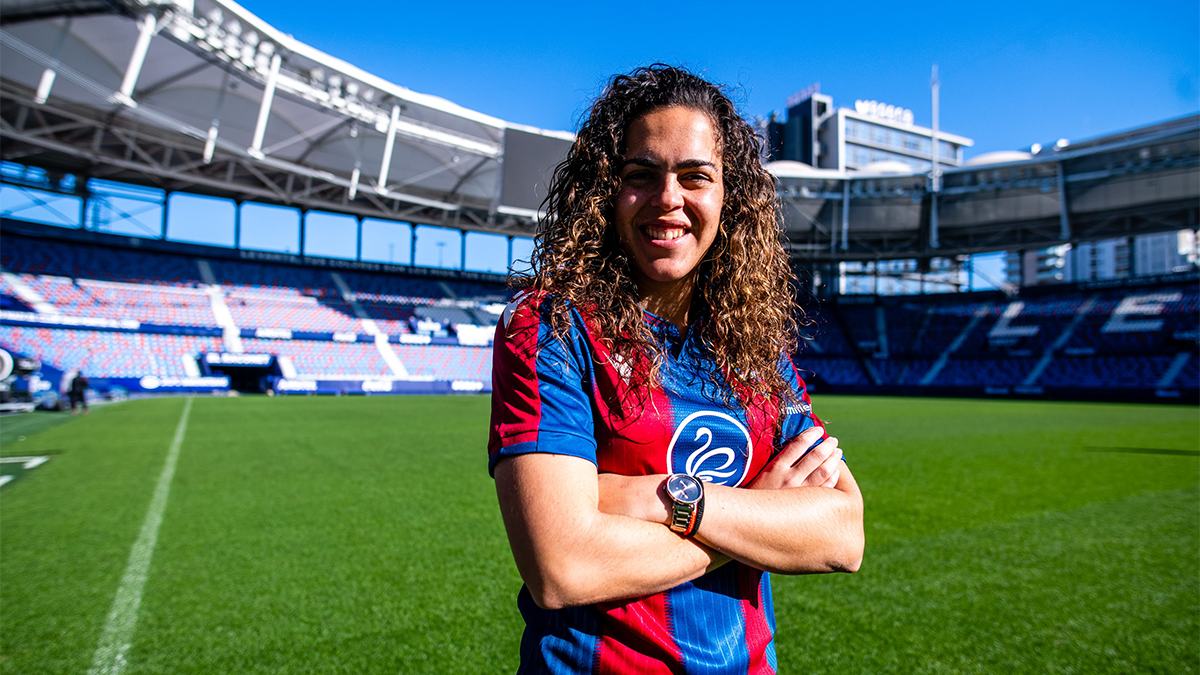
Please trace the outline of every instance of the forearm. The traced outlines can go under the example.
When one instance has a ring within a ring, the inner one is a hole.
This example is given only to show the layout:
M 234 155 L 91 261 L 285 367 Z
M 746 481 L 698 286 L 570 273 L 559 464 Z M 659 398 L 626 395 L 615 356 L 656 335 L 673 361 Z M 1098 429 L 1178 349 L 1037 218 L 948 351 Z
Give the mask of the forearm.
M 736 559 L 764 570 L 789 574 L 856 571 L 861 563 L 863 549 L 862 500 L 850 471 L 843 471 L 835 488 L 800 487 L 776 490 L 752 490 L 706 485 L 704 518 L 694 538 Z
M 587 528 L 576 536 L 566 536 L 535 554 L 527 566 L 531 574 L 522 574 L 528 584 L 532 577 L 540 585 L 543 604 L 548 607 L 584 605 L 643 596 L 666 590 L 701 576 L 717 559 L 718 554 L 694 541 L 679 536 L 663 526 L 621 516 L 613 516 L 596 512 Z
M 590 480 L 576 480 L 580 462 L 553 456 L 523 456 L 504 461 L 496 469 L 496 481 L 502 512 L 517 567 L 539 606 L 556 608 L 638 597 L 665 590 L 702 575 L 709 566 L 723 562 L 725 558 L 695 541 L 677 536 L 664 526 L 629 517 L 599 512 L 594 469 Z M 575 483 L 579 489 L 555 491 L 545 489 L 549 481 Z
M 848 469 L 843 469 L 834 488 L 800 487 L 773 490 L 735 488 L 706 484 L 704 514 L 694 538 L 710 548 L 758 568 L 781 573 L 813 573 L 856 570 L 861 561 L 863 547 L 862 502 L 857 485 Z M 651 522 L 665 528 L 670 516 L 670 505 L 661 487 L 665 476 L 642 476 L 636 477 L 601 475 L 599 509 L 608 513 L 618 513 Z

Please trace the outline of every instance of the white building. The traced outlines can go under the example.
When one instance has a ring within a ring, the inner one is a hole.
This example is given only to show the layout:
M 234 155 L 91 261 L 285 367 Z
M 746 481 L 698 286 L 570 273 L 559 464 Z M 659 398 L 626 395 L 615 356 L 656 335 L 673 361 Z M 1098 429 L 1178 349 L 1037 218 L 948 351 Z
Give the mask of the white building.
M 766 129 L 770 161 L 783 160 L 798 161 L 814 167 L 854 172 L 877 162 L 901 163 L 915 173 L 930 171 L 932 164 L 932 129 L 914 124 L 914 113 L 908 109 L 872 100 L 857 100 L 852 108 L 834 108 L 831 96 L 819 94 L 819 87 L 815 86 L 791 98 L 785 121 L 772 117 Z M 974 140 L 939 130 L 939 163 L 947 167 L 962 166 L 964 148 L 973 146 Z

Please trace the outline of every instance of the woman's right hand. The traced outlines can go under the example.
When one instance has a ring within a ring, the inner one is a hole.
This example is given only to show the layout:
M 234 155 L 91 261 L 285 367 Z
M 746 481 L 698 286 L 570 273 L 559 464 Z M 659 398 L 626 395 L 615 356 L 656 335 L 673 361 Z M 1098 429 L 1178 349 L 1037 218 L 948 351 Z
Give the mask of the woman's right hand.
M 811 427 L 792 439 L 776 457 L 771 460 L 748 487 L 752 489 L 781 489 L 797 487 L 834 487 L 838 482 L 843 454 L 835 437 L 829 437 L 822 441 L 825 431 L 823 427 Z

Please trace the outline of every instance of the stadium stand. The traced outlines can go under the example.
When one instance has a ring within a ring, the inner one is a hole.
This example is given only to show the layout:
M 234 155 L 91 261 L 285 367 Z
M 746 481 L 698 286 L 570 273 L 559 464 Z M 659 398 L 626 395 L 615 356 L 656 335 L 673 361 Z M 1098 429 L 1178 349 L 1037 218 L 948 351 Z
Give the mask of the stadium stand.
M 1007 298 L 998 292 L 917 297 L 848 297 L 809 311 L 825 318 L 812 341 L 804 345 L 795 359 L 802 371 L 812 371 L 815 383 L 833 391 L 928 393 L 1005 393 L 1039 395 L 1053 389 L 1070 396 L 1112 398 L 1135 392 L 1169 396 L 1197 394 L 1197 324 L 1200 317 L 1200 290 L 1191 278 L 1175 281 L 1133 282 L 1094 287 L 1072 286 L 1027 289 L 1022 299 Z M 847 339 L 841 340 L 837 326 L 844 326 Z
M 183 377 L 189 374 L 183 358 L 203 352 L 220 351 L 220 338 L 204 336 L 42 328 L 0 325 L 0 343 L 5 349 L 37 359 L 64 371 L 82 369 L 92 378 L 138 378 L 148 375 L 163 377 Z
M 254 293 L 237 289 L 226 296 L 225 302 L 237 326 L 244 328 L 285 328 L 296 331 L 319 332 L 359 332 L 360 326 L 348 304 L 343 302 L 320 303 L 316 297 L 284 294 L 286 287 L 272 286 L 274 295 L 258 295 L 257 288 Z
M 373 343 L 350 343 L 309 340 L 272 340 L 251 338 L 243 341 L 247 352 L 289 357 L 297 370 L 298 376 L 389 376 L 393 374 Z
M 432 322 L 439 340 L 453 342 L 457 324 L 479 325 L 474 335 L 489 333 L 498 315 L 483 303 L 503 302 L 509 293 L 502 284 L 470 280 L 436 279 L 355 271 L 333 271 L 311 267 L 127 249 L 5 234 L 0 289 L 5 317 L 0 343 L 14 352 L 28 355 L 64 371 L 83 367 L 95 378 L 188 377 L 205 368 L 202 356 L 209 353 L 236 352 L 284 357 L 293 376 L 343 379 L 413 376 L 418 379 L 490 381 L 490 351 L 487 347 L 446 344 L 391 345 L 367 339 L 376 332 L 396 337 L 411 335 L 420 322 Z M 257 388 L 259 379 L 240 377 L 236 382 Z
M 217 326 L 208 296 L 201 290 L 158 285 L 130 284 L 79 279 L 73 286 L 80 292 L 56 297 L 42 291 L 43 296 L 64 314 L 119 319 L 130 319 L 145 323 L 174 326 Z M 48 278 L 44 277 L 30 282 L 30 286 L 39 290 L 47 286 L 42 285 Z M 58 283 L 60 288 L 66 284 Z
M 431 345 L 412 345 L 402 344 L 397 346 L 396 352 L 414 375 L 431 376 L 437 379 L 491 381 L 491 349 L 484 347 L 475 347 Z
M 7 235 L 0 251 L 0 267 L 9 272 L 134 283 L 179 286 L 197 286 L 203 283 L 195 259 L 184 256 L 96 246 L 88 246 L 67 242 Z
M 377 273 L 215 257 L 198 250 L 193 256 L 5 234 L 0 292 L 5 325 L 0 328 L 0 345 L 64 371 L 82 367 L 97 378 L 184 377 L 206 369 L 202 356 L 213 351 L 279 356 L 296 378 L 389 378 L 490 383 L 491 351 L 484 343 L 510 293 L 501 283 Z M 1200 293 L 1193 274 L 1156 280 L 1030 288 L 1011 298 L 997 291 L 925 296 L 844 296 L 806 309 L 806 337 L 795 362 L 815 391 L 963 395 L 1003 394 L 1095 398 L 1196 397 L 1200 392 L 1200 358 L 1196 358 Z

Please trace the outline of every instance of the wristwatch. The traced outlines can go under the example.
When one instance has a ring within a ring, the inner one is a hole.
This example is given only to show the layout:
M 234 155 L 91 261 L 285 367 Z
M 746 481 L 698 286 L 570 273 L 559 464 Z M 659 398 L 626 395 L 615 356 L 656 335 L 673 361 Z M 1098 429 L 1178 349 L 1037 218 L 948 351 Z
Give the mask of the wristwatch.
M 704 498 L 703 482 L 696 477 L 686 474 L 672 474 L 666 479 L 665 488 L 667 494 L 673 502 L 671 514 L 670 529 L 684 536 L 691 536 L 697 529 L 703 514 Z

